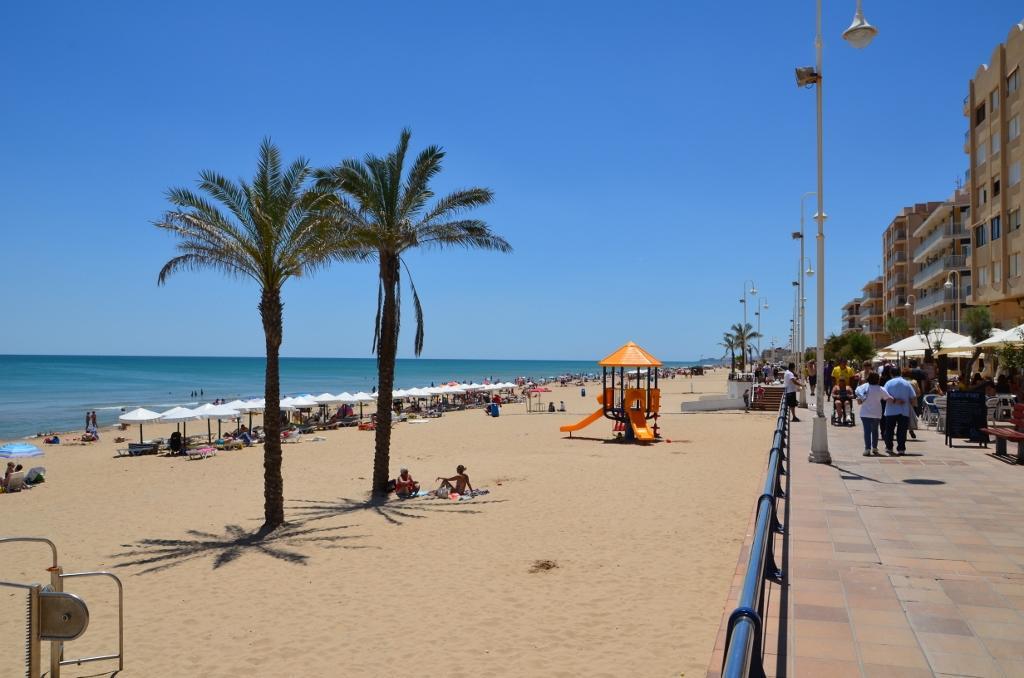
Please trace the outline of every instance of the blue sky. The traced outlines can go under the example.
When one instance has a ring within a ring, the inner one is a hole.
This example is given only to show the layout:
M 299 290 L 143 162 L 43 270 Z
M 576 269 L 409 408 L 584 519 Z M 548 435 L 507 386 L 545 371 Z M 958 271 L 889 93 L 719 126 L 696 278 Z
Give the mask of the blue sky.
M 207 167 L 231 176 L 251 176 L 260 139 L 269 134 L 288 158 L 302 154 L 319 166 L 392 148 L 403 125 L 412 127 L 414 148 L 436 142 L 449 152 L 437 190 L 482 184 L 496 191 L 496 203 L 480 213 L 517 248 L 513 255 L 435 251 L 408 257 L 427 315 L 426 357 L 590 359 L 632 338 L 667 360 L 719 355 L 720 332 L 741 319 L 742 281 L 752 277 L 770 304 L 761 324 L 765 336 L 785 342 L 791 317 L 800 195 L 814 188 L 814 91 L 795 88 L 792 68 L 813 63 L 814 3 L 705 2 L 171 3 L 17 3 L 4 9 L 0 29 L 2 84 L 0 178 L 0 283 L 3 289 L 0 353 L 260 355 L 264 349 L 254 286 L 209 273 L 181 274 L 159 289 L 155 274 L 173 252 L 173 239 L 149 224 L 166 209 L 165 189 L 190 183 Z M 878 272 L 881 232 L 902 205 L 947 197 L 964 171 L 962 100 L 970 77 L 1021 17 L 1019 1 L 865 0 L 865 15 L 881 32 L 870 48 L 857 52 L 839 38 L 853 16 L 854 0 L 830 1 L 825 15 L 827 276 L 827 329 L 839 329 L 839 306 Z M 285 286 L 285 356 L 369 356 L 376 291 L 375 268 L 350 264 Z M 399 353 L 411 355 L 411 317 Z M 809 328 L 813 328 L 814 293 L 808 293 Z

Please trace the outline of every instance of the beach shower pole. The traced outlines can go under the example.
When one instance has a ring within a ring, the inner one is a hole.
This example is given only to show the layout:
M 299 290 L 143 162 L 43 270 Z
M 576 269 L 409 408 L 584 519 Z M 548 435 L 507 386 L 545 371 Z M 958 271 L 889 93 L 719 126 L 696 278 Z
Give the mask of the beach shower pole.
M 803 67 L 796 70 L 798 86 L 816 85 L 817 204 L 816 219 L 818 228 L 817 239 L 817 252 L 818 268 L 816 317 L 816 360 L 819 372 L 824 369 L 825 261 L 825 245 L 824 222 L 827 217 L 824 210 L 823 187 L 823 127 L 822 104 L 823 43 L 821 26 L 822 16 L 822 1 L 816 0 L 816 33 L 815 40 L 816 64 L 814 68 Z M 831 464 L 827 433 L 827 423 L 824 412 L 824 389 L 818 389 L 816 395 L 816 415 L 813 421 L 810 462 Z M 857 0 L 856 12 L 852 23 L 843 33 L 843 38 L 856 48 L 862 48 L 868 45 L 877 33 L 877 29 L 864 20 L 861 0 Z

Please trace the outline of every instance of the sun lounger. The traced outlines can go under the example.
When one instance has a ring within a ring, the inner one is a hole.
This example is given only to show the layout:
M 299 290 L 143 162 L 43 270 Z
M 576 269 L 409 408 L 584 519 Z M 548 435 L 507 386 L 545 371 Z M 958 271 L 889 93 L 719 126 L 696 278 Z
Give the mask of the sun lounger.
M 217 452 L 216 448 L 209 446 L 203 446 L 188 450 L 189 459 L 205 459 L 212 456 L 216 456 Z

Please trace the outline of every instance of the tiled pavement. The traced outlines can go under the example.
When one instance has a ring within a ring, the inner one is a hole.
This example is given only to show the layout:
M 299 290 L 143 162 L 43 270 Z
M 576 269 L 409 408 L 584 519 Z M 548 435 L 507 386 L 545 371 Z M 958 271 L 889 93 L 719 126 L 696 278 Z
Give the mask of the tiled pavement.
M 921 430 L 904 457 L 863 457 L 861 429 L 829 427 L 832 466 L 807 463 L 812 418 L 808 411 L 793 428 L 787 544 L 784 549 L 788 574 L 788 590 L 770 585 L 765 644 L 766 674 L 808 677 L 1024 676 L 1024 466 L 1013 465 L 976 446 L 945 447 L 941 434 Z M 724 620 L 733 607 L 746 565 L 746 546 L 741 556 L 707 676 L 718 676 L 724 644 Z M 767 455 L 770 440 L 758 441 Z M 786 611 L 780 626 L 778 611 Z

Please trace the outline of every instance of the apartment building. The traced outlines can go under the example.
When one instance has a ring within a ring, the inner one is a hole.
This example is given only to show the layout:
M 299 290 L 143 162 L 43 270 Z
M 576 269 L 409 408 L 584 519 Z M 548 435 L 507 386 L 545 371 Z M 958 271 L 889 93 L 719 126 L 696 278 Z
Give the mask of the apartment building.
M 884 231 L 882 240 L 883 274 L 883 323 L 892 317 L 898 317 L 906 320 L 908 327 L 913 327 L 910 298 L 914 277 L 920 268 L 912 259 L 912 254 L 920 245 L 919 238 L 914 235 L 918 228 L 941 203 L 936 201 L 905 207 L 893 219 Z
M 1024 235 L 1021 231 L 1021 167 L 1024 156 L 1020 136 L 1024 109 L 1021 66 L 1024 61 L 1024 22 L 1012 28 L 1006 41 L 995 48 L 988 64 L 979 67 L 969 85 L 962 112 L 969 119 L 964 148 L 969 158 L 968 185 L 971 194 L 970 201 L 972 290 L 967 299 L 969 304 L 989 305 L 995 325 L 1005 328 L 1024 322 L 1024 280 L 1021 276 Z
M 862 291 L 863 293 L 859 300 L 859 324 L 862 331 L 870 337 L 876 347 L 881 347 L 889 344 L 888 338 L 885 332 L 883 323 L 884 311 L 883 277 L 879 276 L 865 283 Z
M 851 332 L 861 331 L 860 318 L 860 297 L 849 300 L 843 307 L 842 324 L 842 333 L 845 334 Z
M 934 318 L 940 327 L 959 332 L 958 315 L 971 293 L 971 240 L 970 195 L 967 190 L 957 190 L 950 199 L 940 204 L 922 221 L 912 234 L 919 244 L 912 250 L 911 261 L 918 269 L 912 280 L 913 293 L 909 300 L 914 317 L 911 328 L 919 326 L 920 318 Z

